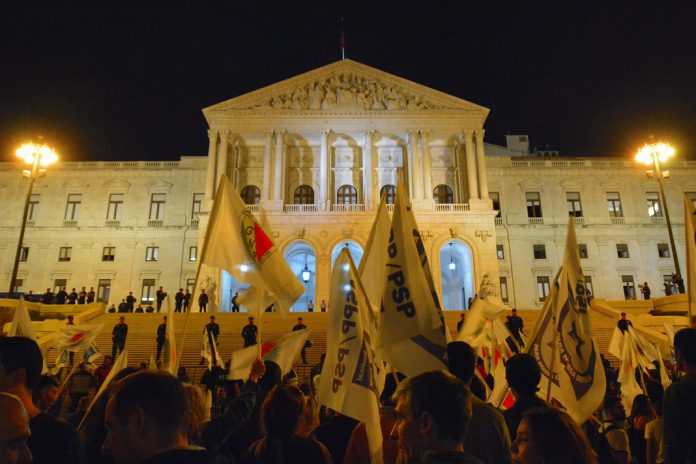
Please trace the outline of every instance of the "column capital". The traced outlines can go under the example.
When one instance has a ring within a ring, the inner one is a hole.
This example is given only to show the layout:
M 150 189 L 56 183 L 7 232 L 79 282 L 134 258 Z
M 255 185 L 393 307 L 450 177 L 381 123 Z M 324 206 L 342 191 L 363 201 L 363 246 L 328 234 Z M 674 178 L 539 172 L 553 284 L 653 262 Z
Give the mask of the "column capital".
M 221 138 L 221 140 L 225 140 L 226 142 L 229 138 L 229 134 L 230 136 L 229 130 L 225 129 L 221 129 L 223 130 L 219 130 L 219 134 Z
M 263 132 L 266 137 L 272 137 L 274 135 L 274 131 L 272 130 L 264 130 Z
M 217 140 L 218 132 L 218 131 L 213 129 L 209 129 L 207 132 L 208 134 L 209 140 Z
M 375 129 L 364 129 L 363 132 L 367 135 L 373 135 L 375 133 Z
M 464 129 L 462 132 L 464 137 L 467 139 L 471 139 L 473 138 L 474 130 L 472 129 Z
M 322 135 L 328 136 L 332 131 L 331 129 L 320 129 L 319 132 Z
M 481 128 L 477 128 L 475 131 L 475 134 L 477 138 L 483 138 L 485 134 L 485 129 Z

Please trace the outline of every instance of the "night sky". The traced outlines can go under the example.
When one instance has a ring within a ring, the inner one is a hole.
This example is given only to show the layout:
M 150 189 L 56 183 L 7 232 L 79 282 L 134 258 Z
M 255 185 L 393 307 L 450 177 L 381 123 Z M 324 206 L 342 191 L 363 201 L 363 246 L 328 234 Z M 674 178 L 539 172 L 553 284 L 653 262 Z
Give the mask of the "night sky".
M 696 158 L 696 9 L 693 2 L 580 2 L 503 1 L 337 2 L 200 1 L 76 2 L 38 2 L 27 0 L 3 6 L 0 18 L 0 160 L 11 160 L 17 145 L 41 133 L 65 160 L 174 160 L 183 155 L 207 154 L 206 124 L 200 109 L 340 59 L 339 18 L 344 17 L 347 57 L 492 109 L 485 127 L 487 141 L 503 144 L 505 134 L 530 134 L 532 147 L 557 149 L 567 156 L 631 156 L 650 134 L 674 144 L 680 157 Z

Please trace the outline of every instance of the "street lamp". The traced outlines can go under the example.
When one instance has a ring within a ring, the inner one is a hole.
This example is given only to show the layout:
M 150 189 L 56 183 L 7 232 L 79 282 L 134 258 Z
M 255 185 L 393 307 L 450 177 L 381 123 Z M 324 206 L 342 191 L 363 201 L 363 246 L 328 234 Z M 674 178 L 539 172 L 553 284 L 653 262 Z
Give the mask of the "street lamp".
M 26 198 L 20 234 L 10 284 L 9 293 L 14 292 L 22 248 L 29 207 L 34 184 L 37 178 L 45 175 L 46 170 L 44 169 L 58 160 L 58 156 L 54 149 L 50 148 L 45 143 L 41 144 L 29 143 L 20 147 L 16 153 L 18 157 L 31 166 L 31 170 L 23 170 L 23 175 L 30 180 L 29 187 Z
M 659 163 L 664 163 L 670 159 L 675 153 L 675 149 L 668 144 L 659 142 L 655 143 L 647 144 L 641 148 L 636 155 L 635 160 L 640 163 L 653 168 L 646 171 L 648 178 L 655 178 L 659 185 L 661 201 L 665 216 L 675 268 L 676 274 L 681 275 L 679 263 L 666 199 L 663 185 L 663 181 L 669 177 L 669 171 L 662 171 Z
M 308 284 L 308 283 L 310 279 L 310 272 L 306 263 L 305 266 L 302 272 L 302 280 L 305 285 Z

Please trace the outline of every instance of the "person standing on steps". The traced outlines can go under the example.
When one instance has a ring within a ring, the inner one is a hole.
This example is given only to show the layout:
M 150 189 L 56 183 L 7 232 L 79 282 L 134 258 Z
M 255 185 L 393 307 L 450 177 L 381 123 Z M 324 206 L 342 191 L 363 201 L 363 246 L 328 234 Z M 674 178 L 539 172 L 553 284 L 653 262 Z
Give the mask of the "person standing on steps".
M 158 313 L 160 312 L 162 304 L 167 295 L 166 291 L 165 293 L 162 286 L 160 286 L 156 293 L 156 309 Z
M 309 300 L 308 306 L 307 308 L 308 312 L 313 312 L 314 310 L 314 305 L 312 300 Z
M 182 310 L 183 302 L 185 297 L 182 288 L 180 288 L 178 292 L 175 295 L 175 308 L 174 312 L 180 313 Z
M 307 364 L 306 353 L 307 349 L 312 346 L 312 342 L 310 340 L 306 340 L 304 345 L 301 351 L 301 358 L 303 364 Z M 297 320 L 297 324 L 292 328 L 292 332 L 307 329 L 307 326 L 303 322 L 303 318 L 298 316 Z
M 166 336 L 166 326 L 167 316 L 164 316 L 163 322 L 158 326 L 157 331 L 156 337 L 157 347 L 156 362 L 158 362 L 161 356 L 161 353 L 165 342 Z
M 207 312 L 207 305 L 209 301 L 208 296 L 205 289 L 201 289 L 201 293 L 199 296 L 198 300 L 199 308 L 199 312 Z
M 325 300 L 322 299 L 322 301 L 320 305 L 320 311 L 322 312 L 326 312 L 327 308 L 327 304 L 326 304 Z
M 257 344 L 257 339 L 258 327 L 254 325 L 254 317 L 248 317 L 248 323 L 243 329 L 241 335 L 244 340 L 244 347 L 252 346 Z
M 119 322 L 115 325 L 112 331 L 112 359 L 116 359 L 117 353 L 122 353 L 125 346 L 128 330 L 128 326 L 125 322 L 124 316 L 119 317 Z
M 238 303 L 237 302 L 238 296 L 238 292 L 235 292 L 235 293 L 232 299 L 231 298 L 232 307 L 231 312 L 240 312 L 240 308 Z

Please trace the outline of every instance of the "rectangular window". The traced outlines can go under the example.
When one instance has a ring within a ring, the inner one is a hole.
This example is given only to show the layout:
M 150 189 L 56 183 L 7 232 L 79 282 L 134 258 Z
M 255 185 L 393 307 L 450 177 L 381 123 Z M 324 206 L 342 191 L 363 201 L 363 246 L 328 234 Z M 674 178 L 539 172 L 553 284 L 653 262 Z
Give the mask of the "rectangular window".
M 107 212 L 106 220 L 121 220 L 125 196 L 125 194 L 110 194 Z
M 648 212 L 649 217 L 663 217 L 663 213 L 658 192 L 646 192 L 646 197 Z
M 192 209 L 191 218 L 197 218 L 201 210 L 201 205 L 204 198 L 204 194 L 202 193 L 194 193 L 193 196 Z
M 528 217 L 531 218 L 542 218 L 542 212 L 539 192 L 526 192 L 526 202 Z
M 593 287 L 592 278 L 591 276 L 585 276 L 584 275 L 585 279 L 586 288 L 590 295 L 594 295 Z
M 608 212 L 610 217 L 623 217 L 623 215 L 621 203 L 620 196 L 618 192 L 607 192 L 606 195 Z
M 540 302 L 544 302 L 549 295 L 550 291 L 550 280 L 548 276 L 537 276 L 538 297 Z
M 186 282 L 186 286 L 185 290 L 189 290 L 189 292 L 193 293 L 194 285 L 194 278 L 188 278 Z
M 658 243 L 657 246 L 658 252 L 658 256 L 661 258 L 669 258 L 670 256 L 670 252 L 668 244 L 664 243 Z
M 504 253 L 504 246 L 500 244 L 498 244 L 497 246 L 496 244 L 497 256 L 497 257 L 499 260 L 503 260 L 505 258 Z
M 496 217 L 500 218 L 501 216 L 501 206 L 499 192 L 489 192 L 489 196 L 492 201 L 492 206 L 493 210 L 497 211 L 497 213 Z
M 504 275 L 499 277 L 500 288 L 500 292 L 501 298 L 503 302 L 508 303 L 509 300 L 508 295 L 507 279 Z
M 29 247 L 22 247 L 21 251 L 20 252 L 20 257 L 19 261 L 22 262 L 26 262 L 28 259 L 29 251 Z
M 13 289 L 13 293 L 19 293 L 23 291 L 23 279 L 21 279 L 17 278 L 16 280 L 15 278 L 15 285 Z
M 629 275 L 621 275 L 622 281 L 624 296 L 626 300 L 636 299 L 635 287 L 634 280 L 633 276 Z
M 54 279 L 53 293 L 57 293 L 58 292 L 62 289 L 67 286 L 67 279 Z
M 582 209 L 579 192 L 567 192 L 566 194 L 567 200 L 567 204 L 569 216 L 578 217 L 583 217 Z
M 197 246 L 193 246 L 189 248 L 189 261 L 196 261 L 197 257 Z
M 32 194 L 29 201 L 29 206 L 27 220 L 34 220 L 38 217 L 40 198 L 40 194 Z
M 98 279 L 97 297 L 97 301 L 102 302 L 108 302 L 109 298 L 110 291 L 111 281 L 110 279 Z
M 71 255 L 72 247 L 61 247 L 59 251 L 59 256 L 58 261 L 61 262 L 69 262 L 71 259 Z
M 115 257 L 115 247 L 103 247 L 102 261 L 114 261 Z
M 166 200 L 166 194 L 161 193 L 151 194 L 151 199 L 149 219 L 152 220 L 162 220 L 164 217 L 164 212 Z
M 578 251 L 580 259 L 587 259 L 588 257 L 588 252 L 586 244 L 578 244 Z
M 533 245 L 533 249 L 534 259 L 540 260 L 542 259 L 546 259 L 546 252 L 545 245 Z
M 65 215 L 65 221 L 76 221 L 79 219 L 79 215 L 81 207 L 82 198 L 82 194 L 69 194 L 68 197 Z
M 147 247 L 146 250 L 146 256 L 145 260 L 148 261 L 158 261 L 159 249 L 159 247 Z
M 156 292 L 155 287 L 155 279 L 143 279 L 142 283 L 141 298 L 141 303 L 151 303 L 154 301 L 154 297 Z
M 616 244 L 616 246 L 617 254 L 618 258 L 629 258 L 629 252 L 628 245 L 626 244 Z

